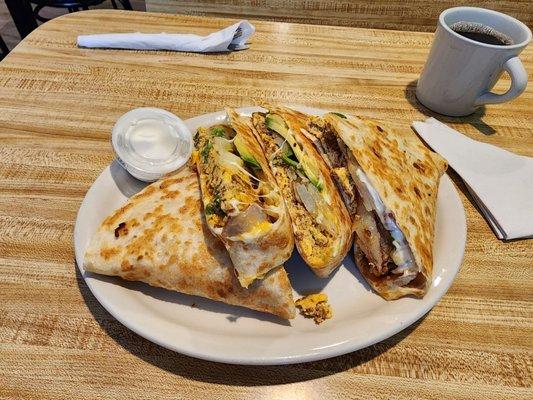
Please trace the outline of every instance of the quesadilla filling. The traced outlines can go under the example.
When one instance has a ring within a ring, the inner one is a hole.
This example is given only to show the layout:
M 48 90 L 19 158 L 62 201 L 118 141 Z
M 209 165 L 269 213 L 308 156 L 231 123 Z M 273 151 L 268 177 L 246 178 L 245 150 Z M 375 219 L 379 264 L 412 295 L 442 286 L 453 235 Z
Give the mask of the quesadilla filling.
M 331 211 L 331 199 L 316 161 L 312 158 L 306 155 L 304 149 L 281 116 L 274 114 L 254 113 L 253 120 L 276 179 L 290 212 L 295 236 L 302 251 L 310 264 L 319 264 L 335 255 L 339 250 L 332 245 L 335 241 L 337 234 L 337 229 L 334 215 Z
M 354 230 L 357 236 L 356 243 L 366 256 L 371 273 L 374 277 L 391 279 L 396 286 L 405 286 L 415 279 L 421 270 L 415 261 L 413 254 L 404 235 L 396 222 L 393 214 L 384 204 L 379 195 L 358 163 L 348 148 L 327 122 L 320 118 L 313 118 L 309 126 L 310 138 L 329 164 L 333 177 L 352 216 Z
M 228 125 L 217 125 L 210 128 L 199 128 L 195 136 L 196 160 L 200 165 L 205 186 L 203 193 L 204 210 L 208 224 L 216 233 L 231 240 L 237 240 L 249 242 L 268 231 L 279 219 L 281 210 L 280 206 L 281 198 L 275 188 L 267 181 L 260 165 L 246 144 L 245 140 Z
M 328 319 L 331 319 L 333 315 L 332 308 L 328 302 L 328 298 L 327 294 L 323 293 L 317 293 L 305 296 L 295 301 L 295 306 L 299 309 L 301 314 L 306 318 L 312 318 L 317 325 L 320 324 Z

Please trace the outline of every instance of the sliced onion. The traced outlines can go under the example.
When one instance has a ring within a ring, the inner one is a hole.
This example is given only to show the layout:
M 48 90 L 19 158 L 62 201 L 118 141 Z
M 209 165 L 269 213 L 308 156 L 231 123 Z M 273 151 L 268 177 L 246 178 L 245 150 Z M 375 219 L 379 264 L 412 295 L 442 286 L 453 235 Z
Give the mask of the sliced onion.
M 277 146 L 281 148 L 287 140 L 282 137 L 282 136 L 276 133 L 273 133 L 273 138 Z
M 289 167 L 285 169 L 286 173 L 288 178 L 293 181 L 297 180 L 298 176 L 294 170 L 294 169 Z
M 412 273 L 414 274 L 409 274 L 403 275 L 394 280 L 394 283 L 398 286 L 405 286 L 417 277 L 417 273 Z
M 225 152 L 230 152 L 233 148 L 233 146 L 232 141 L 222 137 L 214 137 L 213 140 L 213 145 L 216 150 L 220 153 Z
M 219 153 L 219 158 L 220 164 L 225 166 L 226 167 L 233 169 L 240 167 L 242 168 L 244 164 L 243 160 L 235 154 L 225 151 Z
M 318 206 L 318 200 L 317 196 L 312 193 L 312 188 L 310 191 L 303 183 L 293 182 L 293 187 L 297 198 L 304 206 L 309 213 L 315 214 Z
M 364 207 L 363 203 L 359 199 L 356 214 L 357 214 L 354 220 L 354 228 L 357 235 L 360 239 L 359 242 L 361 249 L 369 260 L 371 262 L 380 268 L 383 262 L 380 245 L 380 236 L 374 216 Z
M 410 261 L 404 264 L 397 267 L 391 271 L 394 274 L 398 274 L 396 275 L 403 274 L 407 274 L 405 273 L 411 274 L 415 273 L 414 274 L 418 273 L 418 269 L 416 265 L 413 260 L 410 260 Z
M 362 198 L 364 206 L 367 211 L 371 211 L 375 209 L 375 206 L 372 198 L 367 188 L 363 182 L 359 178 L 358 172 L 359 168 L 353 163 L 348 163 L 348 168 L 349 172 L 353 179 L 358 191 Z
M 262 210 L 260 206 L 256 204 L 252 204 L 244 211 L 234 216 L 230 216 L 226 225 L 223 230 L 222 235 L 225 237 L 232 237 L 244 234 L 250 230 L 256 225 L 263 222 L 268 221 L 267 214 Z
M 394 263 L 398 266 L 402 266 L 406 264 L 414 262 L 412 260 L 411 252 L 407 246 L 402 246 L 392 252 L 391 257 Z

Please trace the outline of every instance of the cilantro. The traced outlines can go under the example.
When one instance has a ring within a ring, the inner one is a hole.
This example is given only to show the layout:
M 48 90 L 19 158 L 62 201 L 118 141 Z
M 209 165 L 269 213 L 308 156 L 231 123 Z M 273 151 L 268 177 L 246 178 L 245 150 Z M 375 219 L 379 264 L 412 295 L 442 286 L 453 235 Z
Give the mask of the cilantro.
M 225 212 L 221 209 L 221 199 L 219 195 L 215 195 L 212 202 L 208 203 L 205 207 L 205 214 L 208 215 L 216 214 L 220 216 L 226 216 Z
M 209 141 L 203 148 L 200 153 L 203 161 L 205 162 L 207 160 L 209 153 L 213 146 Z
M 226 136 L 224 128 L 216 127 L 211 130 L 211 135 L 214 137 L 224 137 Z

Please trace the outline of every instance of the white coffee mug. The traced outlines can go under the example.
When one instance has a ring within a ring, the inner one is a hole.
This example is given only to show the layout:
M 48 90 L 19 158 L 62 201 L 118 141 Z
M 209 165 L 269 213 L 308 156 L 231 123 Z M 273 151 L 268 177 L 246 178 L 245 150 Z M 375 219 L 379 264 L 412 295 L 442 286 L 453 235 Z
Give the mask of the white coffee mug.
M 451 116 L 463 116 L 473 113 L 480 105 L 506 102 L 519 96 L 526 88 L 528 76 L 518 56 L 531 40 L 532 34 L 529 28 L 521 22 L 505 14 L 490 10 L 472 7 L 456 7 L 445 10 L 440 15 L 436 32 L 431 50 L 417 85 L 416 92 L 417 99 L 426 107 L 439 113 Z M 472 22 L 491 27 L 513 39 L 513 45 L 496 45 L 479 42 L 462 36 L 451 29 L 451 25 L 459 21 Z M 511 77 L 511 88 L 502 95 L 490 92 L 505 69 Z

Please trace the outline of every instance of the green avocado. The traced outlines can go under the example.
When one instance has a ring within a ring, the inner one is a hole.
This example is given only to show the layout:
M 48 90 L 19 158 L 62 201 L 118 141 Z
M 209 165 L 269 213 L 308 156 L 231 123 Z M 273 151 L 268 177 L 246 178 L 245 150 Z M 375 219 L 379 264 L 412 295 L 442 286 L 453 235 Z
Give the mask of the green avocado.
M 242 160 L 243 160 L 249 164 L 253 167 L 258 168 L 262 168 L 258 162 L 252 154 L 246 145 L 246 144 L 241 135 L 237 134 L 234 139 L 233 143 L 235 146 Z
M 315 162 L 304 154 L 304 152 L 301 147 L 296 141 L 294 135 L 289 132 L 289 129 L 282 117 L 276 114 L 268 114 L 265 119 L 265 123 L 268 128 L 278 133 L 287 141 L 286 150 L 282 150 L 281 158 L 289 165 L 303 171 L 312 184 L 320 191 L 323 189 L 323 183 L 321 182 L 318 168 Z
M 288 133 L 289 129 L 282 117 L 276 114 L 268 114 L 265 119 L 265 123 L 268 128 L 275 131 L 276 132 L 281 135 L 284 139 L 288 140 L 287 135 L 288 137 L 289 131 Z
M 322 181 L 320 179 L 320 175 L 317 166 L 313 163 L 309 162 L 308 158 L 301 162 L 301 164 L 304 171 L 304 172 L 312 184 L 320 191 L 322 190 L 324 186 Z
M 343 114 L 335 112 L 330 113 L 344 119 L 347 119 L 347 117 Z
M 297 169 L 302 169 L 300 164 L 296 158 L 291 148 L 285 143 L 281 151 L 281 157 L 284 162 L 290 166 L 291 166 Z

